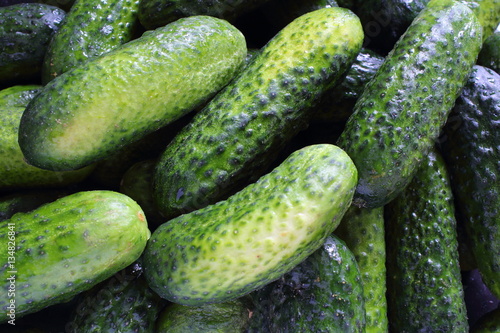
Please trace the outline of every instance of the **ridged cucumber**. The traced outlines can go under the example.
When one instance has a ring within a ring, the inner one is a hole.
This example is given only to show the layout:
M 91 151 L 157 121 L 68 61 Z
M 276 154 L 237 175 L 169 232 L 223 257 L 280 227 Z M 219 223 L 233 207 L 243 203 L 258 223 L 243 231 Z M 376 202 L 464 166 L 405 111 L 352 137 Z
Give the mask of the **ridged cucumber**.
M 457 100 L 449 121 L 444 128 L 445 139 L 442 144 L 442 151 L 450 171 L 454 193 L 457 203 L 457 217 L 463 221 L 478 268 L 481 273 L 484 282 L 496 297 L 500 298 L 500 166 L 500 133 L 499 129 L 500 119 L 500 75 L 490 69 L 476 65 L 461 95 Z
M 366 333 L 379 333 L 388 332 L 388 325 L 386 291 L 387 290 L 386 275 L 386 250 L 384 216 L 384 208 L 380 207 L 372 209 L 362 209 L 352 205 L 347 211 L 338 227 L 334 232 L 340 239 L 344 241 L 349 249 L 354 255 L 360 271 L 365 303 L 366 319 L 366 324 L 365 329 Z
M 425 158 L 413 180 L 399 196 L 386 206 L 387 280 L 387 290 L 388 314 L 390 331 L 399 332 L 453 332 L 462 333 L 468 331 L 467 313 L 459 264 L 455 212 L 451 186 L 444 159 L 433 149 Z
M 365 332 L 365 301 L 360 270 L 354 255 L 342 240 L 331 234 L 322 246 L 294 269 L 270 284 L 252 293 L 255 305 L 250 323 L 249 333 L 271 332 L 276 333 L 303 332 L 340 332 L 344 333 L 359 332 Z
M 289 271 L 322 245 L 327 236 L 336 228 L 351 201 L 357 178 L 356 170 L 345 152 L 333 145 L 323 144 L 306 147 L 293 153 L 275 169 L 228 199 L 173 219 L 160 226 L 152 235 L 144 255 L 145 273 L 151 288 L 164 298 L 185 305 L 200 305 L 234 299 L 261 287 Z
M 90 59 L 106 53 L 131 40 L 138 25 L 138 14 L 139 0 L 76 0 L 60 28 L 54 35 L 49 44 L 44 59 L 42 69 L 42 81 L 44 85 L 61 74 L 84 63 Z
M 150 234 L 142 209 L 130 198 L 122 194 L 109 191 L 85 191 L 72 194 L 42 206 L 28 213 L 17 213 L 7 220 L 1 222 L 0 239 L 10 251 L 2 251 L 0 272 L 3 290 L 15 289 L 15 296 L 0 298 L 0 307 L 4 313 L 10 313 L 13 307 L 16 318 L 35 312 L 51 305 L 67 301 L 72 297 L 106 279 L 138 259 L 145 247 Z M 0 323 L 8 320 L 9 316 L 2 316 Z
M 52 170 L 73 170 L 95 162 L 181 117 L 208 99 L 231 80 L 243 63 L 247 52 L 244 36 L 238 29 L 223 20 L 206 16 L 197 16 L 178 20 L 164 27 L 144 33 L 141 37 L 127 43 L 99 57 L 94 58 L 49 82 L 27 107 L 22 117 L 19 132 L 19 143 L 28 163 L 41 168 Z
M 355 105 L 354 112 L 347 122 L 346 127 L 337 142 L 354 160 L 360 176 L 355 198 L 355 205 L 372 208 L 383 206 L 395 198 L 410 182 L 424 156 L 433 145 L 468 77 L 482 44 L 482 28 L 473 12 L 466 6 L 451 0 L 432 0 L 413 22 L 398 42 L 367 86 Z
M 246 184 L 254 181 L 266 171 L 279 150 L 296 134 L 306 126 L 313 107 L 324 90 L 336 83 L 354 60 L 360 49 L 363 37 L 358 18 L 349 10 L 337 7 L 317 10 L 301 16 L 284 28 L 267 44 L 242 73 L 209 102 L 173 140 L 160 157 L 154 177 L 154 194 L 160 210 L 165 217 L 169 218 L 198 209 L 226 198 Z

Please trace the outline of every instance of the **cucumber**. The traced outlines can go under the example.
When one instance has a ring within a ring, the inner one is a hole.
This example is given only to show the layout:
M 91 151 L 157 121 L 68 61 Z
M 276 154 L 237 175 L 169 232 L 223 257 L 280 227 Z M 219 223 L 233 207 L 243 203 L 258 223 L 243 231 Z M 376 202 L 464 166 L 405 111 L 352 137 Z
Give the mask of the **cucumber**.
M 324 244 L 304 261 L 292 270 L 277 280 L 250 294 L 256 304 L 250 322 L 249 333 L 272 332 L 280 333 L 295 332 L 365 332 L 365 301 L 360 269 L 353 254 L 342 240 L 331 234 L 326 240 Z
M 161 155 L 154 176 L 154 195 L 159 209 L 166 218 L 172 218 L 227 198 L 247 184 L 253 182 L 268 169 L 276 155 L 293 136 L 306 127 L 313 107 L 324 90 L 335 84 L 353 62 L 361 47 L 362 37 L 361 27 L 356 16 L 349 10 L 337 7 L 317 10 L 299 17 L 273 37 L 242 73 L 211 100 L 173 140 Z
M 45 55 L 50 41 L 55 33 L 59 30 L 66 15 L 65 11 L 57 7 L 45 4 L 31 3 L 19 3 L 8 6 L 0 7 L 0 39 L 2 47 L 0 49 L 0 89 L 9 87 L 13 85 L 33 83 L 38 84 L 41 80 L 41 72 L 43 61 Z
M 14 295 L 0 299 L 0 306 L 3 312 L 9 314 L 13 311 L 16 319 L 55 304 L 65 302 L 81 292 L 91 288 L 137 260 L 144 249 L 150 234 L 142 209 L 130 198 L 120 193 L 96 190 L 79 192 L 64 197 L 27 213 L 17 213 L 7 220 L 1 222 L 0 239 L 9 251 L 3 251 L 0 255 L 1 262 L 0 273 L 4 290 L 15 289 Z M 6 322 L 10 316 L 2 316 L 0 322 Z
M 195 1 L 183 0 L 149 0 L 139 2 L 139 22 L 147 29 L 154 29 L 163 26 L 181 18 L 186 17 L 200 15 L 206 15 L 220 18 L 232 22 L 243 14 L 248 12 L 269 0 L 199 0 Z
M 236 299 L 225 302 L 200 306 L 187 306 L 174 303 L 167 305 L 158 318 L 156 325 L 156 333 L 181 333 L 202 332 L 225 333 L 231 333 L 246 332 L 246 327 L 251 314 L 245 302 L 240 299 Z
M 104 158 L 123 147 L 176 120 L 208 99 L 231 80 L 243 63 L 247 52 L 244 36 L 236 28 L 225 21 L 207 16 L 198 16 L 179 20 L 156 30 L 147 32 L 142 36 L 61 75 L 47 84 L 43 89 L 28 105 L 21 120 L 19 131 L 19 143 L 28 163 L 41 168 L 57 171 L 78 169 Z
M 82 64 L 92 58 L 104 54 L 129 41 L 133 38 L 138 25 L 138 14 L 139 0 L 76 0 L 60 28 L 54 35 L 49 44 L 44 59 L 42 69 L 42 83 L 45 84 L 66 71 Z
M 90 290 L 86 291 L 79 299 L 75 309 L 65 327 L 67 333 L 77 333 L 81 332 L 92 333 L 110 332 L 131 333 L 155 333 L 155 322 L 165 303 L 160 297 L 150 290 L 144 278 L 140 257 L 136 262 L 115 274 Z
M 500 333 L 500 307 L 496 309 L 489 312 L 480 318 L 471 328 L 470 333 Z
M 477 64 L 482 66 L 487 67 L 495 71 L 500 75 L 500 30 L 497 30 L 490 36 L 484 41 L 483 46 L 480 53 L 478 57 Z
M 55 187 L 61 187 L 78 183 L 84 180 L 93 170 L 93 166 L 89 166 L 78 170 L 57 172 L 45 170 L 39 168 L 28 164 L 25 160 L 18 142 L 18 133 L 20 120 L 26 107 L 33 98 L 42 90 L 42 86 L 38 85 L 17 85 L 1 90 L 0 91 L 0 191 Z
M 321 144 L 306 147 L 291 154 L 286 160 L 273 170 L 228 199 L 170 220 L 154 231 L 144 254 L 145 273 L 151 288 L 164 298 L 183 305 L 198 305 L 221 302 L 237 298 L 263 286 L 289 271 L 322 245 L 327 236 L 336 228 L 351 201 L 357 178 L 356 170 L 347 155 L 335 145 Z
M 482 45 L 481 27 L 472 11 L 467 7 L 452 0 L 432 0 L 413 22 L 368 84 L 355 105 L 354 110 L 337 142 L 352 158 L 359 172 L 359 182 L 355 197 L 355 204 L 360 207 L 373 208 L 383 206 L 395 198 L 410 182 L 424 156 L 432 147 L 466 81 Z
M 355 206 L 351 206 L 347 211 L 338 227 L 333 233 L 345 242 L 347 246 L 354 255 L 360 271 L 365 303 L 366 319 L 366 324 L 365 329 L 366 333 L 377 333 L 388 332 L 388 325 L 386 291 L 387 287 L 386 278 L 386 251 L 384 217 L 384 208 L 380 207 L 372 209 L 361 209 Z
M 431 150 L 419 168 L 413 180 L 399 196 L 385 207 L 386 215 L 387 271 L 387 300 L 390 331 L 399 332 L 468 332 L 467 312 L 459 264 L 455 212 L 451 186 L 444 160 L 437 151 Z
M 500 267 L 498 258 L 500 257 L 500 146 L 500 132 L 498 128 L 500 121 L 500 75 L 490 69 L 480 66 L 475 66 L 461 95 L 457 100 L 449 121 L 444 128 L 444 138 L 441 148 L 451 174 L 453 188 L 457 204 L 458 217 L 462 220 L 470 240 L 470 245 L 484 282 L 496 297 L 500 299 Z

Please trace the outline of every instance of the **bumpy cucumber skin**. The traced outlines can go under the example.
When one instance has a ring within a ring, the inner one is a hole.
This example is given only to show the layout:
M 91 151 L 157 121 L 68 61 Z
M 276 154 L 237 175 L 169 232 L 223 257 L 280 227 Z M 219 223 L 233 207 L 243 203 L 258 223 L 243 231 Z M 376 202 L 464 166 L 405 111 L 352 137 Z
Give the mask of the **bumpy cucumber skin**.
M 487 67 L 495 71 L 500 75 L 500 30 L 497 30 L 484 41 L 483 46 L 480 53 L 478 57 L 477 64 L 482 66 Z
M 386 251 L 384 217 L 384 208 L 380 207 L 372 209 L 362 209 L 352 205 L 347 211 L 342 220 L 339 226 L 334 232 L 339 238 L 343 240 L 354 255 L 360 270 L 365 302 L 366 318 L 365 332 L 369 333 L 379 333 L 388 332 L 388 325 L 386 291 Z
M 388 314 L 390 331 L 399 332 L 468 332 L 467 313 L 459 264 L 455 212 L 451 187 L 444 159 L 433 149 L 426 157 L 414 178 L 402 194 L 386 206 L 386 221 Z
M 337 226 L 350 203 L 357 180 L 357 172 L 348 156 L 335 145 L 321 144 L 306 147 L 294 152 L 275 169 L 228 199 L 173 219 L 156 229 L 145 251 L 145 273 L 151 288 L 164 298 L 185 305 L 199 305 L 237 298 L 276 279 L 294 267 L 322 245 L 325 239 Z
M 279 279 L 252 293 L 255 305 L 250 323 L 249 333 L 272 332 L 278 333 L 297 332 L 365 332 L 365 302 L 360 270 L 353 254 L 342 240 L 331 234 L 322 246 L 304 261 Z
M 312 109 L 322 92 L 337 82 L 354 60 L 361 46 L 363 36 L 358 18 L 349 10 L 341 8 L 325 8 L 301 16 L 284 28 L 267 44 L 242 73 L 209 102 L 173 140 L 160 157 L 154 177 L 154 194 L 161 213 L 168 219 L 200 208 L 226 198 L 247 184 L 256 180 L 267 170 L 278 152 L 293 136 L 306 127 Z
M 77 0 L 71 8 L 59 30 L 55 33 L 48 46 L 42 68 L 42 83 L 45 84 L 70 69 L 76 67 L 90 59 L 108 52 L 131 40 L 134 35 L 138 21 L 137 17 L 139 0 Z
M 34 3 L 23 3 L 4 7 L 0 7 L 0 38 L 2 45 L 0 52 L 0 86 L 18 84 L 23 84 L 30 80 L 39 82 L 44 57 L 50 41 L 53 36 L 59 29 L 66 15 L 65 11 L 59 8 L 49 5 Z
M 462 219 L 471 242 L 472 251 L 484 282 L 496 297 L 500 299 L 500 266 L 499 262 L 500 254 L 500 148 L 500 132 L 498 127 L 500 122 L 500 75 L 490 69 L 476 65 L 461 95 L 458 99 L 443 132 L 445 136 L 442 145 L 442 151 L 450 171 L 454 193 L 457 203 L 458 218 Z
M 238 17 L 244 13 L 249 11 L 269 0 L 199 0 L 195 1 L 187 0 L 150 0 L 146 1 L 141 1 L 139 5 L 139 20 L 143 26 L 150 30 L 170 23 L 180 18 L 198 15 L 206 15 L 216 17 L 230 21 L 234 21 Z
M 155 333 L 177 333 L 200 332 L 227 333 L 232 333 L 245 332 L 246 327 L 249 320 L 249 310 L 245 302 L 240 299 L 237 299 L 226 302 L 199 306 L 186 306 L 174 303 L 167 305 L 158 318 Z
M 466 81 L 482 45 L 481 27 L 475 16 L 469 8 L 452 0 L 432 0 L 414 21 L 385 60 L 356 103 L 353 114 L 347 122 L 346 127 L 337 142 L 353 159 L 358 169 L 360 178 L 355 197 L 355 205 L 370 208 L 383 206 L 395 198 L 411 180 L 424 156 L 437 139 L 451 109 Z
M 466 5 L 473 10 L 482 26 L 483 26 L 483 41 L 493 34 L 495 30 L 500 23 L 500 0 L 457 0 Z
M 142 36 L 59 76 L 47 84 L 41 92 L 29 103 L 22 117 L 19 132 L 19 144 L 29 164 L 49 170 L 74 170 L 90 164 L 166 125 L 186 114 L 208 99 L 231 80 L 243 63 L 247 51 L 244 37 L 240 31 L 226 21 L 206 16 L 198 16 L 179 20 L 156 30 L 147 32 Z
M 52 305 L 67 301 L 77 294 L 90 288 L 134 262 L 143 251 L 150 234 L 142 209 L 131 199 L 125 195 L 109 191 L 85 191 L 73 194 L 44 205 L 28 213 L 17 213 L 9 219 L 2 222 L 0 240 L 6 244 L 11 241 L 9 223 L 13 223 L 15 232 L 15 262 L 13 266 L 16 273 L 11 273 L 7 258 L 8 252 L 3 250 L 0 271 L 4 290 L 9 288 L 9 276 L 16 274 L 16 319 Z M 5 314 L 9 302 L 9 298 L 1 298 L 0 305 Z M 0 321 L 6 321 L 8 317 L 4 316 Z
M 150 290 L 143 275 L 141 259 L 136 262 L 85 293 L 79 300 L 69 322 L 65 326 L 67 333 L 99 333 L 103 332 L 112 333 L 151 333 L 155 332 L 155 322 L 165 303 L 160 297 Z
M 88 176 L 93 169 L 93 165 L 78 170 L 57 172 L 44 170 L 28 164 L 25 160 L 18 142 L 18 133 L 20 120 L 26 107 L 33 98 L 42 90 L 42 86 L 38 85 L 16 85 L 0 91 L 0 157 L 0 191 L 5 190 L 30 189 L 38 188 L 61 187 L 81 182 Z

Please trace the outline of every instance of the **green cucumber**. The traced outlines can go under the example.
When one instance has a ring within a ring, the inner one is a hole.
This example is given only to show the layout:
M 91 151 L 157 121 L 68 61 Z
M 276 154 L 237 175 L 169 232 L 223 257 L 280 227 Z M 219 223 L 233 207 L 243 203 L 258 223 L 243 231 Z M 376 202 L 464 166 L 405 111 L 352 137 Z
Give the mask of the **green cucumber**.
M 30 190 L 12 193 L 0 196 L 0 221 L 6 220 L 12 217 L 15 213 L 22 212 L 28 212 L 37 208 L 43 204 L 53 201 L 69 194 L 68 191 L 60 189 L 48 190 L 42 189 L 44 190 Z
M 365 332 L 365 301 L 360 269 L 354 255 L 342 240 L 331 234 L 326 240 L 324 244 L 304 261 L 279 279 L 252 293 L 255 305 L 250 323 L 249 333 L 272 332 L 278 333 L 297 332 Z
M 246 332 L 246 327 L 251 313 L 246 304 L 241 298 L 220 303 L 197 306 L 187 306 L 174 303 L 170 304 L 163 310 L 158 319 L 156 325 L 156 333 L 184 333 L 201 332 L 224 333 L 241 333 Z
M 44 4 L 32 3 L 21 3 L 3 7 L 0 7 L 0 39 L 1 43 L 0 54 L 0 87 L 5 85 L 4 89 L 10 86 L 19 84 L 40 83 L 42 65 L 49 43 L 53 36 L 60 28 L 62 23 L 66 16 L 66 12 L 58 7 Z
M 130 198 L 122 194 L 109 191 L 84 191 L 72 194 L 44 205 L 28 213 L 17 213 L 7 220 L 1 222 L 0 239 L 6 246 L 0 255 L 2 264 L 0 268 L 3 290 L 11 290 L 8 297 L 0 298 L 0 307 L 5 315 L 0 318 L 0 323 L 8 320 L 13 312 L 16 319 L 55 304 L 65 302 L 81 292 L 91 288 L 137 260 L 143 251 L 150 234 L 142 209 Z
M 247 52 L 244 36 L 235 27 L 220 19 L 206 16 L 197 16 L 179 20 L 161 28 L 147 32 L 141 37 L 129 42 L 62 74 L 47 84 L 43 89 L 28 105 L 21 120 L 19 131 L 19 143 L 28 163 L 41 168 L 58 171 L 78 169 L 104 158 L 133 142 L 176 120 L 204 102 L 230 81 L 243 63 Z
M 78 183 L 84 180 L 93 170 L 93 166 L 89 166 L 78 170 L 61 172 L 44 170 L 28 164 L 25 160 L 18 142 L 18 138 L 19 124 L 24 111 L 29 102 L 42 90 L 42 86 L 36 85 L 17 85 L 1 90 L 0 91 L 0 191 L 11 190 L 56 187 L 61 187 Z
M 42 68 L 42 81 L 44 85 L 66 71 L 82 64 L 92 58 L 106 53 L 131 40 L 134 36 L 138 23 L 138 14 L 139 0 L 76 0 L 65 18 L 63 23 L 51 40 L 45 55 Z
M 467 7 L 452 0 L 432 0 L 413 22 L 398 42 L 367 86 L 358 100 L 343 132 L 336 143 L 352 157 L 359 172 L 359 182 L 355 197 L 355 204 L 362 207 L 373 208 L 385 205 L 401 193 L 411 180 L 424 156 L 431 148 L 438 137 L 443 126 L 472 69 L 482 44 L 482 28 L 473 12 Z
M 441 146 L 442 151 L 450 171 L 454 193 L 457 203 L 457 217 L 461 219 L 465 227 L 476 263 L 484 282 L 496 297 L 500 299 L 500 266 L 499 262 L 500 252 L 500 145 L 500 132 L 498 128 L 500 121 L 500 75 L 490 69 L 476 65 L 461 95 L 457 100 L 449 121 L 444 128 L 444 139 Z
M 412 181 L 398 197 L 386 206 L 387 280 L 387 292 L 388 314 L 390 331 L 399 332 L 468 332 L 467 313 L 459 264 L 455 212 L 451 185 L 445 163 L 440 154 L 433 149 L 425 158 Z
M 343 240 L 354 255 L 360 270 L 365 302 L 366 320 L 366 324 L 365 329 L 366 333 L 379 333 L 388 332 L 388 325 L 386 291 L 387 287 L 386 278 L 386 250 L 384 216 L 384 208 L 380 207 L 372 209 L 361 209 L 355 206 L 351 206 L 347 211 L 339 226 L 333 233 Z
M 482 66 L 487 67 L 495 71 L 500 75 L 500 30 L 497 30 L 490 36 L 484 41 L 483 46 L 480 53 L 478 57 L 477 64 Z
M 313 107 L 323 92 L 337 82 L 354 60 L 360 49 L 363 36 L 358 18 L 349 10 L 337 7 L 321 9 L 301 16 L 280 31 L 260 52 L 241 74 L 212 99 L 174 139 L 166 148 L 159 160 L 154 177 L 154 194 L 161 213 L 168 219 L 200 208 L 226 198 L 247 184 L 253 182 L 267 170 L 278 152 L 293 136 L 306 127 Z
M 145 273 L 151 288 L 164 298 L 183 305 L 200 305 L 224 301 L 237 298 L 263 286 L 289 271 L 322 245 L 327 236 L 335 229 L 350 203 L 357 180 L 356 170 L 345 152 L 333 145 L 321 144 L 306 147 L 293 153 L 275 169 L 228 199 L 170 220 L 154 231 L 144 254 Z

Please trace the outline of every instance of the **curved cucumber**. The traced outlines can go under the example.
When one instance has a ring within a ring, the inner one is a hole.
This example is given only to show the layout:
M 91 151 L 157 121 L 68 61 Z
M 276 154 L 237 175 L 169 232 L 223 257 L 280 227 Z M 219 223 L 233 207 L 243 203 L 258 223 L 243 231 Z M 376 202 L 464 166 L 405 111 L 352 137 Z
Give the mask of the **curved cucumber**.
M 182 215 L 165 223 L 154 232 L 147 246 L 144 257 L 145 273 L 151 288 L 164 298 L 185 305 L 200 305 L 208 303 L 221 302 L 239 297 L 265 285 L 289 271 L 322 245 L 325 239 L 337 226 L 350 203 L 357 179 L 356 170 L 347 155 L 336 146 L 324 144 L 306 147 L 293 153 L 281 164 L 272 171 L 226 200 L 190 213 Z
M 198 113 L 194 117 L 190 124 L 177 135 L 160 157 L 154 177 L 154 194 L 160 210 L 165 217 L 170 218 L 198 209 L 226 198 L 247 184 L 254 181 L 268 169 L 279 151 L 291 138 L 306 126 L 313 107 L 323 92 L 338 81 L 354 60 L 360 49 L 363 36 L 358 18 L 349 10 L 337 7 L 321 9 L 301 16 L 280 31 L 261 51 L 236 79 L 227 86 Z
M 355 205 L 372 208 L 383 206 L 395 198 L 410 182 L 424 156 L 433 145 L 446 121 L 448 115 L 462 89 L 475 62 L 482 44 L 482 28 L 473 12 L 467 7 L 452 0 L 432 0 L 419 15 L 398 42 L 367 86 L 355 105 L 354 112 L 347 122 L 346 127 L 336 143 L 350 155 L 359 171 L 360 177 L 355 197 Z
M 3 251 L 0 255 L 1 262 L 0 273 L 3 290 L 8 290 L 12 283 L 16 286 L 14 302 L 16 318 L 68 300 L 75 295 L 92 287 L 134 262 L 142 254 L 150 234 L 142 209 L 131 199 L 125 195 L 109 191 L 85 191 L 72 194 L 42 206 L 28 213 L 17 213 L 7 220 L 1 222 L 0 240 L 5 244 L 9 244 L 9 251 Z M 9 311 L 13 297 L 1 297 L 0 306 L 4 314 Z M 3 316 L 0 321 L 7 320 L 8 316 Z
M 207 16 L 184 18 L 154 31 L 148 31 L 142 36 L 59 76 L 47 84 L 44 88 L 28 105 L 21 120 L 19 131 L 19 143 L 28 163 L 38 167 L 51 170 L 74 170 L 102 159 L 121 148 L 174 121 L 204 102 L 230 81 L 243 63 L 247 52 L 245 40 L 241 32 L 225 21 Z

